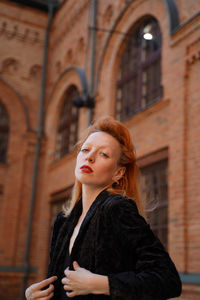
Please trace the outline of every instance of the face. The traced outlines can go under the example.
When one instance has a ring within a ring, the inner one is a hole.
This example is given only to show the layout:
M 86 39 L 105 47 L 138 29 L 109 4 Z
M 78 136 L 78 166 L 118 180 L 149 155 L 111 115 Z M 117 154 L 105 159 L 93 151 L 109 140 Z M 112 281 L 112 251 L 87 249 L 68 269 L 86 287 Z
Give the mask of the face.
M 104 132 L 95 132 L 90 135 L 86 140 L 82 146 L 80 151 L 78 154 L 76 163 L 75 174 L 76 178 L 83 184 L 89 185 L 93 187 L 99 188 L 103 188 L 108 186 L 122 177 L 125 171 L 125 167 L 120 166 L 118 163 L 121 153 L 121 149 L 120 144 L 115 138 L 108 134 Z

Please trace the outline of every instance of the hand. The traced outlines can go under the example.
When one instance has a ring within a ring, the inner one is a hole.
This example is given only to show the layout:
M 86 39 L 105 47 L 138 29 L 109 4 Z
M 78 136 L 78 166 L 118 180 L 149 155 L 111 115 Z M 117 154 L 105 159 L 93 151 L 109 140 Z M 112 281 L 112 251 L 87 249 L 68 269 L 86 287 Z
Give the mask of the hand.
M 52 298 L 54 294 L 53 292 L 54 288 L 53 284 L 52 284 L 57 278 L 56 276 L 52 276 L 52 277 L 46 279 L 38 283 L 33 284 L 28 288 L 26 290 L 25 295 L 27 300 L 36 300 L 34 299 L 43 300 L 48 300 Z M 49 284 L 49 286 L 47 289 L 43 290 L 41 290 L 48 286 Z
M 85 269 L 80 267 L 77 262 L 73 262 L 73 266 L 75 271 L 70 271 L 68 267 L 64 272 L 66 276 L 62 279 L 62 283 L 64 286 L 64 288 L 68 297 L 73 297 L 79 295 L 86 295 L 91 293 L 90 284 L 91 279 L 93 275 L 93 273 Z

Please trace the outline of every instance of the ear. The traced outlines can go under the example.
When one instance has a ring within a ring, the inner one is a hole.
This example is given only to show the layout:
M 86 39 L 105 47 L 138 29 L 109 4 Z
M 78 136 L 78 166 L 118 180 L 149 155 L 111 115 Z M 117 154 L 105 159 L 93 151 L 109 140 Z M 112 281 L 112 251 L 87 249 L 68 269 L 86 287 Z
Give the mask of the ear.
M 113 181 L 115 181 L 120 180 L 123 175 L 124 175 L 126 171 L 126 167 L 124 166 L 119 166 L 114 175 L 113 174 L 113 179 L 112 177 Z

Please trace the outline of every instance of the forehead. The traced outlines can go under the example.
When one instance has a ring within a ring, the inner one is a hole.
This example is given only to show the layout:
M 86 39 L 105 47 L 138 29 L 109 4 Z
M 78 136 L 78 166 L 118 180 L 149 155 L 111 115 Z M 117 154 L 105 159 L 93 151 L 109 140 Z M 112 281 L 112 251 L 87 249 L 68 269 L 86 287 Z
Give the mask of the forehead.
M 105 132 L 101 132 L 95 132 L 90 134 L 88 138 L 85 140 L 84 144 L 93 144 L 98 146 L 107 147 L 115 149 L 118 148 L 120 149 L 120 143 L 111 135 Z

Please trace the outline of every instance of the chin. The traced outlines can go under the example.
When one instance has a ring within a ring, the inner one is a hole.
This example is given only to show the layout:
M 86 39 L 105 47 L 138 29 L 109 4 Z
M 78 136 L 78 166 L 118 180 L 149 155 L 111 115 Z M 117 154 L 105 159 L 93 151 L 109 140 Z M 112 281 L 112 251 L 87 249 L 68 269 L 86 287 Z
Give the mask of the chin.
M 82 175 L 78 174 L 75 174 L 76 179 L 82 184 L 90 184 L 91 182 L 92 181 L 88 179 L 90 178 L 86 178 L 85 174 L 80 174 Z

